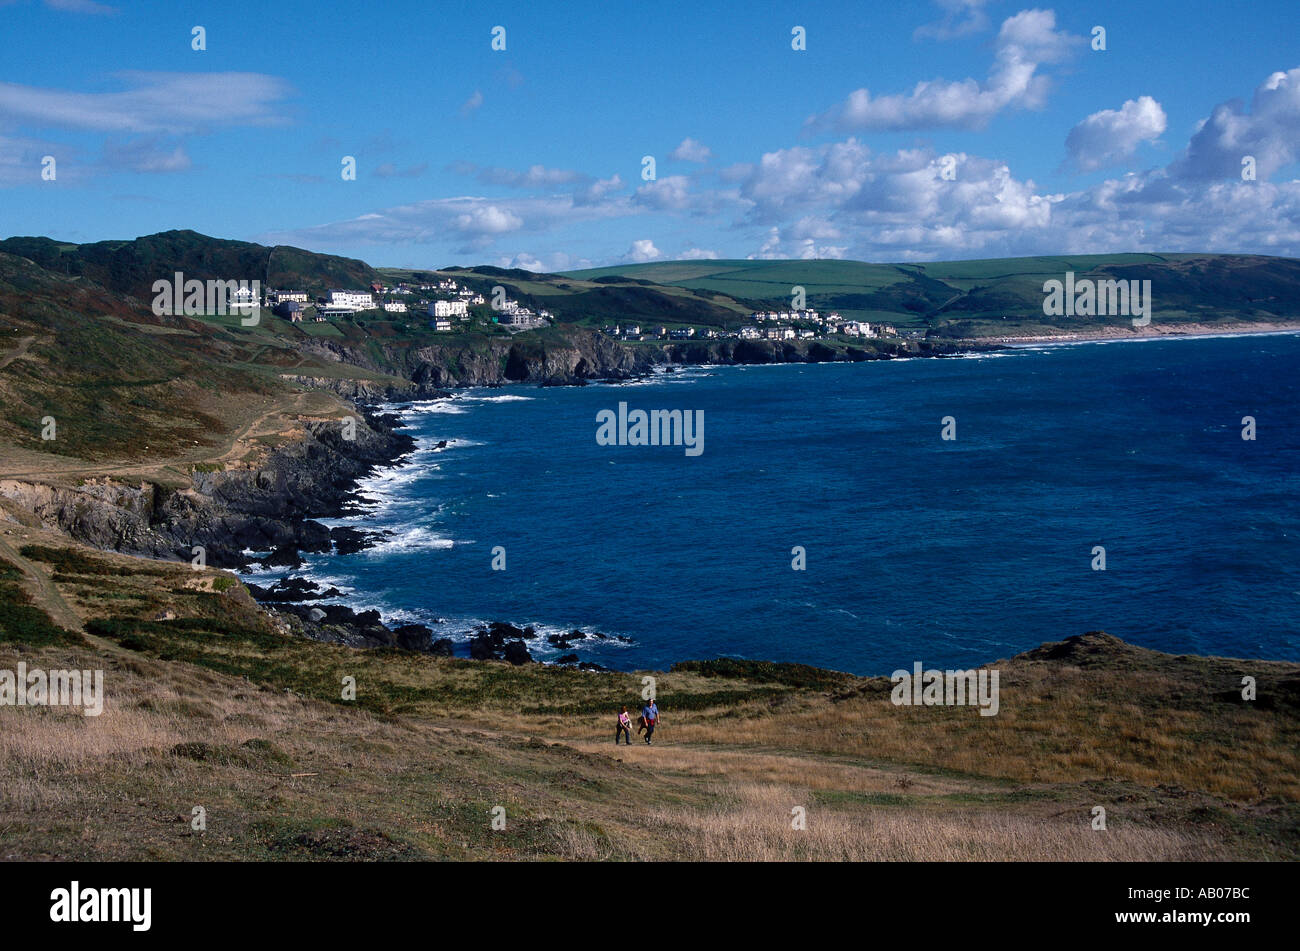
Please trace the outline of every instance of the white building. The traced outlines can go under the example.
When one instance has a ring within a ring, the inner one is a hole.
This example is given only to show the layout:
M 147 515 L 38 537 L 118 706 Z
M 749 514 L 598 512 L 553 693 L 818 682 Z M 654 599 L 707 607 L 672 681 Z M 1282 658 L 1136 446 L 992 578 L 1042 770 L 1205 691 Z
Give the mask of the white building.
M 446 332 L 452 330 L 452 325 L 450 320 L 445 318 L 436 318 L 433 322 L 434 330 L 437 332 Z
M 435 300 L 429 306 L 429 315 L 435 317 L 468 316 L 468 304 L 464 301 L 453 301 Z
M 351 291 L 343 290 L 330 290 L 329 295 L 329 305 L 337 307 L 350 307 L 356 310 L 363 310 L 375 308 L 372 292 Z
M 499 325 L 511 330 L 517 330 L 534 328 L 546 326 L 547 322 L 542 318 L 535 315 L 529 310 L 527 308 L 501 313 L 498 318 Z
M 383 308 L 386 312 L 393 313 L 405 313 L 409 310 L 405 302 L 387 302 L 383 304 Z
M 259 306 L 261 302 L 258 293 L 248 286 L 239 286 L 229 296 L 227 303 L 227 308 L 242 310 Z

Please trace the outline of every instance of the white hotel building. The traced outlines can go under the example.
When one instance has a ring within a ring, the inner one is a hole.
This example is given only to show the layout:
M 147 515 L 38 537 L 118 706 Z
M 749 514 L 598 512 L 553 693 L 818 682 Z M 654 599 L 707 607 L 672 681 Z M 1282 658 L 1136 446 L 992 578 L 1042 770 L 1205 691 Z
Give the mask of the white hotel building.
M 429 304 L 429 316 L 439 317 L 468 316 L 468 305 L 466 301 L 453 301 L 435 300 Z
M 329 304 L 333 307 L 349 307 L 359 310 L 366 310 L 375 308 L 372 292 L 337 290 L 330 290 L 329 295 Z

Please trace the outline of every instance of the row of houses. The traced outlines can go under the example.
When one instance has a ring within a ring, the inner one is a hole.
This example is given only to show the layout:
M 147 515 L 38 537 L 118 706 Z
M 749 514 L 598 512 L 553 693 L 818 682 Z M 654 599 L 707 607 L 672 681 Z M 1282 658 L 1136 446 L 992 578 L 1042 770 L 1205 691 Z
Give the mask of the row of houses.
M 763 328 L 749 326 L 740 328 L 737 335 L 740 339 L 759 339 L 778 340 L 811 339 L 815 338 L 819 335 L 817 331 L 810 328 L 797 328 L 786 325 Z
M 316 321 L 349 316 L 362 311 L 381 309 L 386 313 L 397 314 L 409 313 L 412 308 L 406 301 L 382 299 L 393 294 L 412 296 L 415 292 L 405 284 L 393 287 L 373 283 L 369 291 L 341 289 L 330 289 L 325 297 L 314 300 L 305 292 L 293 290 L 267 290 L 265 300 L 276 315 L 298 322 L 303 319 L 303 313 L 308 306 L 314 306 Z M 428 315 L 435 317 L 453 317 L 468 318 L 468 309 L 471 305 L 484 303 L 482 296 L 460 287 L 453 281 L 443 281 L 436 285 L 419 285 L 423 289 L 454 294 L 455 300 L 435 299 L 427 303 Z
M 643 329 L 640 324 L 627 324 L 623 325 L 607 325 L 601 329 L 606 335 L 626 340 L 661 339 L 692 339 L 697 338 L 712 339 L 724 336 L 722 332 L 712 328 L 698 330 L 694 327 L 670 328 L 661 326 Z
M 797 327 L 786 324 L 765 327 L 750 325 L 744 326 L 735 331 L 725 332 L 710 328 L 701 331 L 691 327 L 669 329 L 662 326 L 644 329 L 638 324 L 608 325 L 602 328 L 603 333 L 624 340 L 665 339 L 675 340 L 696 338 L 713 339 L 726 337 L 735 339 L 752 340 L 764 339 L 777 340 L 814 339 L 838 332 L 847 336 L 864 337 L 894 335 L 893 326 L 880 325 L 873 329 L 869 323 L 858 321 L 844 321 L 838 318 L 833 326 L 829 325 L 824 330 L 810 327 Z
M 750 315 L 750 319 L 756 323 L 769 322 L 797 322 L 801 321 L 817 323 L 824 323 L 828 320 L 836 321 L 840 319 L 838 314 L 833 313 L 824 318 L 818 311 L 811 309 L 800 309 L 802 310 L 757 312 Z

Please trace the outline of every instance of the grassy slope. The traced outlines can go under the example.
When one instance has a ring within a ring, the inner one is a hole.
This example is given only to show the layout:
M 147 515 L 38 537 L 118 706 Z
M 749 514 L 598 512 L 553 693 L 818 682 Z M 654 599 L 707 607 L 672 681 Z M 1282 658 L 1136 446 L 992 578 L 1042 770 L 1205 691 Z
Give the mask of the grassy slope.
M 873 264 L 851 261 L 738 261 L 663 262 L 574 271 L 561 277 L 585 281 L 623 277 L 727 294 L 737 298 L 787 306 L 793 286 L 804 286 L 810 306 L 839 310 L 843 315 L 890 321 L 901 327 L 930 328 L 948 335 L 973 336 L 1058 329 L 1077 331 L 1108 324 L 1126 325 L 1126 319 L 1044 319 L 1042 283 L 1072 270 L 1078 277 L 1151 281 L 1155 322 L 1171 324 L 1300 321 L 1300 260 L 1247 255 L 1191 254 L 1112 254 L 995 259 L 917 264 Z
M 608 675 L 351 649 L 307 641 L 267 624 L 237 585 L 217 593 L 216 574 L 102 554 L 63 553 L 58 538 L 24 527 L 6 536 L 9 564 L 40 573 L 87 624 L 87 636 L 3 627 L 0 666 L 105 668 L 109 704 L 99 719 L 43 709 L 1 709 L 0 754 L 8 775 L 0 790 L 4 858 L 204 858 L 1037 859 L 1296 858 L 1299 665 L 1160 655 L 1098 636 L 1002 661 L 1002 713 L 986 719 L 970 708 L 898 708 L 888 701 L 888 682 L 785 665 L 706 663 L 655 675 L 665 721 L 657 746 L 611 747 L 612 710 L 640 697 L 640 674 Z M 1259 678 L 1260 701 L 1241 703 L 1236 687 L 1245 672 Z M 195 834 L 188 825 L 193 806 L 207 809 L 208 829 Z M 1107 808 L 1108 831 L 1089 828 L 1093 805 Z M 356 677 L 357 701 L 340 700 L 342 677 Z M 793 808 L 806 809 L 808 830 L 791 829 Z M 490 810 L 505 808 L 507 829 L 492 830 Z M 11 569 L 0 584 L 24 584 Z

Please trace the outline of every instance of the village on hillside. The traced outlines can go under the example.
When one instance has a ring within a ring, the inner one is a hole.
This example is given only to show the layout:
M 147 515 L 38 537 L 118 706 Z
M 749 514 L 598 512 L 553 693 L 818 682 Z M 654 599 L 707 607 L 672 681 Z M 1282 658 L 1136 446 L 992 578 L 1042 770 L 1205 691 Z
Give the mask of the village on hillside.
M 669 328 L 665 326 L 643 327 L 638 323 L 604 326 L 602 332 L 617 339 L 630 341 L 651 340 L 733 339 L 786 341 L 800 339 L 823 339 L 837 334 L 848 337 L 884 337 L 897 335 L 895 328 L 889 325 L 872 325 L 864 321 L 846 320 L 837 313 L 822 314 L 815 310 L 753 312 L 749 316 L 750 322 L 734 330 L 724 331 L 713 328 L 699 328 L 691 326 Z
M 430 328 L 436 332 L 468 330 L 475 315 L 471 309 L 487 307 L 485 296 L 451 278 L 441 278 L 435 283 L 371 284 L 368 290 L 334 289 L 317 298 L 302 290 L 268 289 L 262 302 L 276 315 L 293 323 L 326 322 L 369 312 L 391 315 L 419 314 L 428 318 Z M 623 341 L 696 340 L 729 339 L 783 341 L 838 338 L 881 338 L 899 336 L 894 326 L 844 318 L 836 312 L 823 314 L 813 309 L 779 311 L 756 311 L 748 315 L 748 322 L 734 329 L 686 325 L 644 326 L 637 321 L 602 326 L 603 334 Z M 534 310 L 513 298 L 503 297 L 495 300 L 490 311 L 480 311 L 483 321 L 512 333 L 546 327 L 556 320 L 548 309 Z
M 294 323 L 321 322 L 350 317 L 369 311 L 395 315 L 424 314 L 429 318 L 430 327 L 437 332 L 449 332 L 471 321 L 471 308 L 485 306 L 487 301 L 482 295 L 449 278 L 434 283 L 384 285 L 372 282 L 368 290 L 331 289 L 325 296 L 314 298 L 305 291 L 269 288 L 264 295 L 264 305 L 271 308 L 273 314 Z M 508 331 L 515 332 L 547 326 L 553 318 L 548 310 L 534 311 L 514 299 L 507 298 L 492 310 L 492 322 Z

